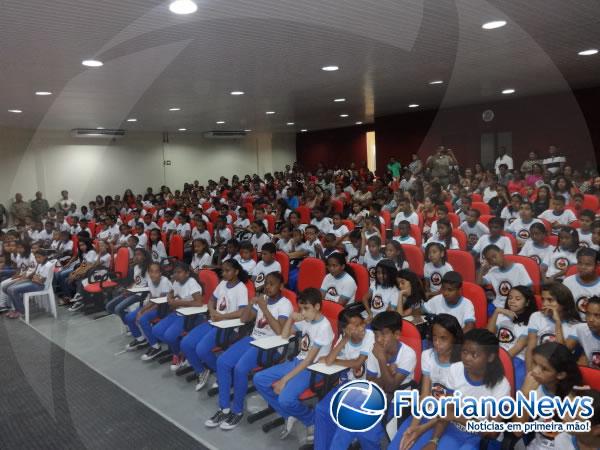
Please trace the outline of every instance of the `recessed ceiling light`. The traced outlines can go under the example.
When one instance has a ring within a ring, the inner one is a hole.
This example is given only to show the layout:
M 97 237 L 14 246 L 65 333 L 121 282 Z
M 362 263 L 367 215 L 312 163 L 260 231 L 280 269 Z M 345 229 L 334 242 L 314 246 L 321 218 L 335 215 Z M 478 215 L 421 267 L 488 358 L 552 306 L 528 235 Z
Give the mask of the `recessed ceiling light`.
M 173 107 L 168 109 L 170 110 L 168 111 L 179 111 L 182 109 L 178 107 Z
M 95 129 L 99 130 L 103 130 L 106 128 L 102 127 L 98 127 Z
M 296 124 L 293 122 L 287 122 L 286 125 L 288 126 L 292 126 Z
M 598 49 L 592 49 L 594 48 L 590 49 L 589 49 L 578 52 L 578 55 L 585 56 L 594 55 L 598 53 Z
M 224 121 L 217 121 L 216 124 L 221 125 L 227 123 Z
M 358 125 L 362 125 L 364 123 L 362 121 L 358 121 L 354 124 Z
M 82 60 L 82 65 L 89 67 L 99 67 L 103 66 L 103 62 L 98 60 L 84 60 L 83 62 Z
M 344 102 L 347 100 L 344 98 L 338 98 L 334 99 L 334 102 Z
M 137 119 L 135 118 L 131 118 L 127 119 L 127 122 L 137 122 Z
M 174 0 L 169 6 L 169 10 L 174 13 L 182 15 L 189 14 L 196 12 L 198 8 L 196 4 L 191 0 Z
M 250 129 L 245 129 L 244 132 L 252 132 L 252 130 Z
M 230 94 L 234 96 L 238 96 L 246 94 L 242 91 L 231 91 Z
M 307 132 L 309 130 L 305 129 L 302 129 L 299 131 L 303 132 Z
M 502 94 L 513 94 L 515 91 L 515 89 L 509 88 L 510 89 L 506 89 L 502 90 Z
M 8 112 L 18 114 L 22 113 L 22 110 L 16 109 L 9 109 Z
M 330 66 L 326 66 L 322 67 L 322 70 L 325 71 L 335 71 L 339 70 L 339 67 L 335 65 L 328 65 Z
M 411 108 L 416 108 L 420 106 L 419 104 L 409 104 L 408 107 Z
M 267 115 L 271 115 L 275 114 L 275 111 L 267 111 L 266 113 Z
M 187 128 L 179 128 L 178 131 L 187 131 Z
M 499 28 L 504 26 L 508 23 L 507 22 L 503 20 L 497 20 L 493 21 L 487 22 L 482 25 L 482 28 L 488 30 Z
M 430 85 L 434 85 L 443 84 L 443 80 L 436 80 L 429 82 Z
M 39 91 L 35 92 L 35 95 L 40 96 L 47 96 L 52 95 L 52 92 L 46 91 Z
M 349 115 L 347 114 L 340 114 L 339 117 L 344 118 L 349 117 Z

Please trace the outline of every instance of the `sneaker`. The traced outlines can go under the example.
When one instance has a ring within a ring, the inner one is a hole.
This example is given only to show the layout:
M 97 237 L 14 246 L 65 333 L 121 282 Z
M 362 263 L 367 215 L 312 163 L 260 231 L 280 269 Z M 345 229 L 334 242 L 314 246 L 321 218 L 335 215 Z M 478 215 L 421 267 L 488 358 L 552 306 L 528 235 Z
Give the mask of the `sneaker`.
M 7 306 L 3 306 L 1 307 L 0 308 L 0 314 L 2 314 L 10 311 L 10 308 Z
M 75 302 L 68 310 L 68 311 L 73 312 L 75 312 L 83 308 L 84 304 L 83 302 Z
M 232 412 L 230 413 L 229 413 L 226 419 L 220 424 L 220 428 L 223 430 L 229 430 L 233 429 L 239 424 L 243 417 L 243 413 L 237 414 L 236 414 Z
M 146 339 L 140 340 L 135 339 L 129 343 L 126 347 L 126 350 L 135 350 L 143 348 L 149 345 L 147 340 Z
M 6 317 L 10 319 L 18 319 L 23 315 L 17 311 L 10 311 L 10 312 L 6 314 Z
M 295 423 L 298 422 L 296 418 L 292 416 L 291 416 L 287 418 L 285 425 L 280 435 L 280 439 L 283 440 L 287 438 L 291 432 Z
M 231 413 L 225 413 L 220 409 L 209 419 L 205 422 L 205 426 L 212 428 L 218 427 L 220 425 L 225 421 Z
M 172 360 L 170 367 L 170 370 L 174 372 L 178 370 L 179 368 L 184 366 L 185 362 L 185 358 L 182 356 L 177 355 L 173 355 Z
M 212 389 L 218 389 L 218 383 L 216 380 L 211 386 Z
M 306 427 L 307 436 L 306 439 L 306 443 L 310 444 L 314 443 L 314 425 L 309 425 L 311 426 Z
M 203 389 L 206 385 L 208 381 L 210 374 L 210 370 L 206 369 L 198 375 L 198 380 L 195 389 L 195 391 L 199 391 Z
M 159 346 L 159 348 L 151 347 L 146 353 L 141 356 L 142 361 L 148 361 L 153 359 L 157 357 L 160 352 L 161 354 L 162 350 Z

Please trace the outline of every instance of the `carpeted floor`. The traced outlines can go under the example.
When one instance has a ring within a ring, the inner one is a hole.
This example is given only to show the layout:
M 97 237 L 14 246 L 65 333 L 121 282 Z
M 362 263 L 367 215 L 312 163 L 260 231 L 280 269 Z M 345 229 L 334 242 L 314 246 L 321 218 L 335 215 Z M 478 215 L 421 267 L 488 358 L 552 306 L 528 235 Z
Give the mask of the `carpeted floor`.
M 0 448 L 4 450 L 53 449 L 206 449 L 203 445 L 112 383 L 23 323 L 0 318 Z

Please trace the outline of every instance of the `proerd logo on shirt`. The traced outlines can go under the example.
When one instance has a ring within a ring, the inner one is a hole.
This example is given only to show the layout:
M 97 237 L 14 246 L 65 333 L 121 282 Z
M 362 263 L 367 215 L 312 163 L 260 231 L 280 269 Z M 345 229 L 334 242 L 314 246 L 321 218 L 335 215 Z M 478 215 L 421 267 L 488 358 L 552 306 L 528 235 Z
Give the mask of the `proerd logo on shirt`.
M 327 295 L 334 297 L 337 297 L 338 295 L 337 289 L 333 286 L 327 289 Z
M 434 398 L 440 398 L 446 396 L 448 392 L 448 388 L 444 385 L 436 382 L 437 383 L 432 383 L 431 389 L 431 393 Z
M 592 366 L 597 368 L 600 367 L 600 352 L 593 352 L 591 356 L 591 360 L 590 362 Z
M 513 332 L 509 329 L 504 327 L 500 327 L 498 330 L 497 336 L 500 343 L 511 343 L 513 342 L 515 338 Z
M 560 257 L 556 259 L 555 264 L 555 268 L 559 270 L 564 270 L 568 267 L 569 263 L 569 262 L 568 258 L 562 257 Z
M 580 296 L 576 301 L 576 306 L 578 310 L 582 313 L 586 313 L 587 309 L 587 306 L 589 298 L 588 296 Z
M 302 352 L 306 352 L 309 350 L 311 341 L 310 338 L 311 337 L 307 334 L 303 334 L 300 345 L 300 351 Z
M 381 309 L 384 305 L 384 303 L 381 296 L 379 295 L 375 295 L 372 300 L 372 307 L 375 309 Z
M 256 278 L 256 283 L 258 284 L 262 284 L 265 278 L 265 275 L 263 273 L 259 273 Z
M 226 309 L 227 305 L 227 301 L 225 297 L 223 297 L 219 300 L 218 305 L 218 309 L 219 311 L 223 311 Z
M 523 240 L 525 240 L 529 239 L 530 235 L 529 231 L 526 229 L 521 229 L 518 233 L 518 237 Z
M 376 275 L 376 267 L 374 266 L 369 269 L 369 275 L 371 279 L 375 279 Z
M 352 368 L 353 376 L 357 379 L 359 379 L 363 377 L 365 373 L 365 363 L 364 363 L 360 365 L 360 366 L 353 369 Z
M 509 293 L 512 288 L 512 286 L 510 282 L 508 281 L 502 281 L 499 285 L 499 291 L 500 295 L 504 296 L 504 297 L 508 296 Z
M 431 278 L 431 282 L 434 286 L 438 286 L 441 285 L 442 279 L 442 277 L 440 273 L 438 272 L 433 272 L 431 275 L 430 280 Z
M 554 342 L 556 341 L 556 337 L 555 334 L 551 333 L 545 333 L 540 336 L 540 344 L 546 343 L 549 342 Z
M 531 259 L 535 261 L 537 265 L 541 264 L 541 259 L 536 255 L 533 255 L 529 256 Z
M 261 329 L 266 327 L 268 324 L 268 320 L 264 317 L 263 317 L 256 323 L 256 327 Z

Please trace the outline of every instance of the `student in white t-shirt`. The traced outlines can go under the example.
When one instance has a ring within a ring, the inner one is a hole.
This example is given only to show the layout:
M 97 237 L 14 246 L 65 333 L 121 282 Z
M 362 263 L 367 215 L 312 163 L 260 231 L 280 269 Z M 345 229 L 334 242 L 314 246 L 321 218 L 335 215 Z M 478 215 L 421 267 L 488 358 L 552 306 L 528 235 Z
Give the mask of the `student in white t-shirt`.
M 530 238 L 526 240 L 519 253 L 520 256 L 525 256 L 532 259 L 540 266 L 543 261 L 553 252 L 555 248 L 551 246 L 546 242 L 547 234 L 547 230 L 542 222 L 531 224 L 529 231 Z
M 146 354 L 142 356 L 142 360 L 150 360 L 155 358 L 161 351 L 160 342 L 166 343 L 169 347 L 173 355 L 173 359 L 171 365 L 171 370 L 177 370 L 183 362 L 183 358 L 180 355 L 180 336 L 183 330 L 184 324 L 184 316 L 176 312 L 177 308 L 190 307 L 199 307 L 203 305 L 204 301 L 202 288 L 193 276 L 190 267 L 186 264 L 181 262 L 177 262 L 173 272 L 173 288 L 167 296 L 167 302 L 171 312 L 152 328 L 152 341 L 154 342 Z
M 365 266 L 369 274 L 371 284 L 375 283 L 375 266 L 384 258 L 381 251 L 381 239 L 378 235 L 367 238 L 367 234 L 364 228 L 361 232 L 362 238 L 359 263 Z
M 164 215 L 164 221 L 161 227 L 161 232 L 167 234 L 167 240 L 169 240 L 172 234 L 176 232 L 177 228 L 177 224 L 174 219 L 174 215 L 172 211 L 167 211 Z
M 507 297 L 513 286 L 523 286 L 532 287 L 532 281 L 525 267 L 520 263 L 513 263 L 506 259 L 503 252 L 498 246 L 491 244 L 483 250 L 484 263 L 482 264 L 478 273 L 477 283 L 483 286 L 491 285 L 495 295 L 492 303 L 488 304 L 488 316 L 491 316 L 495 308 L 503 308 L 506 302 Z
M 461 326 L 465 332 L 475 327 L 475 312 L 473 304 L 469 299 L 461 296 L 462 280 L 461 276 L 458 272 L 452 271 L 446 273 L 442 279 L 441 294 L 433 297 L 426 302 L 420 307 L 425 314 L 437 314 L 444 313 L 452 315 L 457 318 Z
M 556 282 L 552 282 L 542 286 L 541 296 L 542 300 L 541 310 L 533 313 L 530 318 L 528 325 L 528 338 L 526 354 L 526 361 L 528 372 L 533 366 L 532 354 L 534 348 L 539 345 L 548 342 L 554 342 L 565 344 L 570 339 L 576 340 L 576 326 L 581 322 L 575 304 L 573 296 L 567 287 L 560 283 Z
M 338 252 L 330 254 L 326 261 L 328 274 L 324 278 L 321 285 L 321 290 L 324 300 L 332 301 L 344 305 L 354 303 L 357 288 L 357 284 L 353 277 L 353 271 L 347 264 L 344 255 Z
M 458 391 L 464 396 L 477 398 L 486 397 L 502 398 L 511 395 L 511 387 L 505 376 L 503 366 L 499 356 L 499 345 L 498 340 L 494 334 L 485 329 L 474 329 L 465 333 L 460 362 L 452 364 L 448 377 L 448 395 L 452 395 Z M 468 420 L 462 415 L 449 422 L 445 428 L 436 427 L 430 439 L 438 445 L 440 449 L 458 446 L 465 448 L 480 448 L 481 434 L 466 432 L 466 424 Z M 487 420 L 499 420 L 494 417 Z
M 144 305 L 133 310 L 126 315 L 125 321 L 134 339 L 126 348 L 128 350 L 134 350 L 149 347 L 148 354 L 158 342 L 152 333 L 152 323 L 158 316 L 158 305 L 150 301 Z M 161 268 L 159 262 L 150 262 L 148 266 L 145 281 L 149 291 L 147 295 L 151 299 L 165 297 L 173 288 L 169 279 L 161 274 Z
M 475 255 L 480 258 L 483 263 L 483 257 L 481 253 L 488 245 L 493 244 L 497 246 L 503 250 L 504 254 L 513 254 L 512 244 L 509 238 L 503 235 L 504 229 L 504 221 L 497 217 L 493 217 L 488 222 L 490 233 L 482 236 L 473 247 L 471 251 Z
M 318 228 L 319 235 L 324 234 L 330 233 L 333 226 L 332 220 L 328 217 L 325 217 L 323 211 L 322 207 L 315 207 L 312 211 L 313 218 L 310 223 L 310 224 Z
M 201 220 L 196 222 L 196 226 L 192 230 L 192 239 L 204 239 L 210 246 L 212 241 L 211 236 L 207 229 L 206 223 Z
M 600 250 L 598 246 L 594 244 L 593 239 L 592 225 L 595 219 L 595 213 L 589 209 L 585 209 L 580 212 L 579 216 L 580 228 L 576 229 L 578 230 L 580 246 L 584 247 L 588 247 L 593 249 L 597 251 Z
M 417 359 L 414 350 L 409 346 L 399 341 L 403 322 L 401 315 L 395 311 L 386 311 L 376 316 L 371 323 L 371 328 L 375 335 L 375 343 L 372 351 L 367 358 L 367 379 L 377 384 L 387 393 L 391 394 L 402 386 L 410 385 L 413 380 Z M 358 439 L 362 448 L 379 448 L 380 442 L 385 433 L 383 424 L 379 423 L 368 431 L 360 432 L 350 432 L 337 427 L 331 441 L 335 443 L 335 448 L 348 448 L 354 439 Z M 319 433 L 316 433 L 315 439 L 319 439 Z
M 520 209 L 523 199 L 521 195 L 517 193 L 513 193 L 510 197 L 510 204 L 506 205 L 501 211 L 500 216 L 505 222 L 505 230 L 507 230 L 513 222 L 519 218 Z
M 519 217 L 517 218 L 507 227 L 507 231 L 514 235 L 520 248 L 530 239 L 530 228 L 535 223 L 542 223 L 539 219 L 535 218 L 532 205 L 529 203 L 522 203 L 519 212 Z
M 447 263 L 447 251 L 445 246 L 437 242 L 431 242 L 426 246 L 425 251 L 424 280 L 426 294 L 428 298 L 432 297 L 440 293 L 443 276 L 448 272 L 454 270 L 451 264 Z
M 556 195 L 553 199 L 553 209 L 549 209 L 541 213 L 538 218 L 546 220 L 552 225 L 552 230 L 553 234 L 557 234 L 561 227 L 570 225 L 573 222 L 577 220 L 577 218 L 571 209 L 565 209 L 565 198 L 561 195 Z
M 365 308 L 369 321 L 379 314 L 392 308 L 392 305 L 398 305 L 400 292 L 396 285 L 396 280 L 398 272 L 394 264 L 388 260 L 382 260 L 376 265 L 375 274 L 375 282 L 364 296 L 362 302 Z
M 403 220 L 399 222 L 397 227 L 399 234 L 398 236 L 393 236 L 393 240 L 398 242 L 401 244 L 405 244 L 416 245 L 417 243 L 415 238 L 410 235 L 411 231 L 411 225 L 407 220 Z
M 470 209 L 467 213 L 465 221 L 460 224 L 459 229 L 463 231 L 467 237 L 467 250 L 470 251 L 482 236 L 489 234 L 489 229 L 486 225 L 479 221 L 481 214 L 479 210 L 474 209 Z
M 587 299 L 585 321 L 575 326 L 576 334 L 576 340 L 571 339 L 567 341 L 567 345 L 570 349 L 574 349 L 577 343 L 583 348 L 583 354 L 580 358 L 579 363 L 592 368 L 600 369 L 600 296 L 596 295 Z
M 212 250 L 206 240 L 200 238 L 193 240 L 193 255 L 192 260 L 190 265 L 193 272 L 197 272 L 202 269 L 207 268 L 212 266 L 212 262 L 213 254 Z
M 600 275 L 599 277 L 596 270 L 597 262 L 597 254 L 594 250 L 587 248 L 581 248 L 577 253 L 577 273 L 564 279 L 563 284 L 570 290 L 573 295 L 577 309 L 580 315 L 581 320 L 585 320 L 587 300 L 591 297 L 596 296 L 600 296 Z
M 430 237 L 427 241 L 423 243 L 423 249 L 429 244 L 435 242 L 439 243 L 443 245 L 448 249 L 459 249 L 459 245 L 458 241 L 452 234 L 452 226 L 448 219 L 438 219 L 437 222 L 437 232 Z
M 240 207 L 238 211 L 238 218 L 233 222 L 234 231 L 236 234 L 240 232 L 249 230 L 251 224 L 249 219 L 247 215 L 247 209 L 244 207 Z
M 243 308 L 240 320 L 244 323 L 250 323 L 254 320 L 254 327 L 250 336 L 243 337 L 221 354 L 217 360 L 217 377 L 219 389 L 219 411 L 204 423 L 208 428 L 219 427 L 224 430 L 234 429 L 240 422 L 243 416 L 244 408 L 244 400 L 248 387 L 248 376 L 257 365 L 259 349 L 251 344 L 252 341 L 279 335 L 293 311 L 291 301 L 282 295 L 283 278 L 279 272 L 270 272 L 264 280 L 264 294 L 251 299 L 251 307 Z M 233 399 L 229 396 L 233 387 Z
M 214 233 L 213 246 L 219 246 L 227 244 L 228 241 L 232 239 L 232 235 L 225 221 L 222 217 L 217 217 L 216 224 L 214 229 Z
M 366 364 L 368 356 L 372 351 L 375 339 L 373 331 L 366 328 L 366 322 L 359 310 L 351 308 L 342 310 L 338 316 L 338 329 L 342 330 L 335 345 L 327 356 L 319 360 L 326 365 L 337 365 L 349 368 L 340 374 L 340 385 L 329 392 L 315 407 L 315 448 L 329 449 L 334 434 L 337 428 L 329 413 L 331 400 L 345 382 L 352 380 L 366 379 Z
M 250 274 L 254 283 L 255 289 L 258 293 L 262 292 L 264 285 L 266 276 L 270 273 L 275 272 L 281 272 L 281 266 L 278 261 L 275 260 L 276 248 L 275 244 L 269 242 L 263 246 L 262 250 L 261 259 L 252 270 Z
M 394 228 L 398 228 L 401 221 L 408 221 L 410 224 L 419 225 L 419 219 L 417 214 L 413 211 L 409 200 L 403 197 L 398 200 L 398 206 L 394 221 Z
M 253 252 L 255 249 L 250 241 L 245 241 L 240 243 L 239 258 L 236 258 L 240 264 L 244 271 L 246 271 L 250 276 L 257 264 L 253 256 Z
M 270 236 L 267 232 L 262 221 L 254 221 L 251 226 L 253 233 L 251 238 L 251 242 L 253 246 L 256 250 L 259 257 L 264 245 L 272 241 Z
M 422 378 L 421 383 L 421 399 L 430 396 L 439 398 L 448 394 L 448 387 L 451 365 L 461 360 L 461 346 L 463 338 L 463 331 L 456 318 L 448 314 L 439 314 L 433 318 L 431 323 L 432 343 L 433 347 L 422 352 L 421 359 Z M 389 447 L 395 449 L 403 447 L 410 448 L 421 448 L 430 441 L 434 429 L 430 426 L 426 426 L 430 422 L 426 419 L 411 418 L 404 421 L 398 430 Z
M 320 358 L 329 354 L 333 341 L 334 335 L 330 322 L 321 312 L 322 299 L 320 290 L 313 288 L 307 288 L 298 295 L 298 303 L 300 312 L 292 314 L 286 323 L 281 334 L 282 338 L 286 339 L 293 333 L 292 328 L 302 334 L 300 341 L 300 353 L 291 361 L 287 361 L 259 372 L 254 376 L 253 383 L 259 393 L 275 411 L 283 417 L 288 418 L 280 437 L 284 438 L 288 436 L 291 431 L 295 421 L 292 417 L 300 421 L 307 427 L 314 427 L 314 414 L 311 408 L 302 403 L 298 396 L 310 386 L 311 373 L 307 368 Z
M 179 216 L 180 222 L 176 227 L 175 232 L 183 239 L 184 243 L 191 239 L 191 226 L 189 222 L 189 217 L 186 213 Z
M 496 308 L 488 321 L 487 329 L 496 335 L 499 341 L 501 347 L 505 349 L 513 359 L 513 363 L 515 374 L 515 386 L 518 390 L 523 383 L 526 373 L 526 368 L 525 361 L 528 338 L 528 325 L 530 317 L 537 309 L 535 299 L 533 292 L 529 287 L 521 286 L 515 286 L 510 291 L 502 308 Z
M 341 214 L 336 212 L 333 216 L 333 224 L 329 232 L 335 235 L 336 239 L 336 245 L 338 245 L 347 238 L 350 232 L 347 226 L 343 223 Z
M 44 290 L 46 280 L 55 266 L 55 262 L 47 260 L 49 252 L 46 250 L 39 250 L 35 255 L 36 266 L 32 273 L 16 283 L 12 284 L 5 290 L 8 298 L 8 303 L 12 306 L 13 310 L 7 313 L 6 318 L 15 319 L 21 318 L 25 313 L 24 302 L 24 294 L 32 292 Z
M 213 322 L 240 318 L 244 309 L 248 306 L 248 289 L 245 283 L 249 280 L 249 276 L 236 259 L 229 259 L 222 264 L 222 275 L 223 279 L 216 288 L 208 304 L 209 318 Z M 194 328 L 182 341 L 181 348 L 189 363 L 193 368 L 198 377 L 196 391 L 202 390 L 208 381 L 211 372 L 216 372 L 217 357 L 212 350 L 216 344 L 217 329 L 208 322 L 204 323 Z
M 151 253 L 152 260 L 156 262 L 160 262 L 167 257 L 166 249 L 162 240 L 161 233 L 159 229 L 152 229 L 149 236 L 148 243 L 149 249 Z
M 579 248 L 579 237 L 576 229 L 567 226 L 561 228 L 558 234 L 558 245 L 551 253 L 547 254 L 546 258 L 541 265 L 541 270 L 542 276 L 545 282 L 549 282 L 563 279 L 569 267 L 577 263 L 577 252 Z

